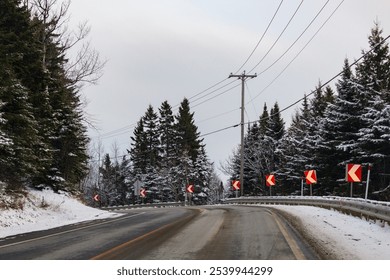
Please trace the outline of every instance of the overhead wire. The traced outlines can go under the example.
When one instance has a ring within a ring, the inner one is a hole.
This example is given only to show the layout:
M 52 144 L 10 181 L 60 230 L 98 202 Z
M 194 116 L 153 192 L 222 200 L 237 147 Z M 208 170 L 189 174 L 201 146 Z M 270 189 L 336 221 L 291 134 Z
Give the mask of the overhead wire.
M 202 96 L 201 95 L 221 84 L 227 80 L 227 78 L 218 82 L 204 90 L 192 96 L 187 100 L 194 102 L 198 101 L 220 90 L 235 82 L 235 80 L 218 88 Z M 271 51 L 275 46 L 290 24 L 296 15 L 303 4 L 304 0 L 302 0 L 298 6 L 289 20 L 287 24 L 276 40 L 267 52 L 263 57 L 250 72 L 254 70 L 265 58 Z M 236 72 L 240 71 L 246 64 L 253 55 L 262 41 L 267 32 L 274 20 L 281 7 L 283 0 L 279 4 L 272 18 L 263 34 L 253 50 L 246 60 L 242 65 Z M 96 136 L 102 139 L 118 136 L 129 132 L 127 131 L 137 124 L 133 124 L 128 126 L 127 126 Z M 199 103 L 192 106 L 194 108 L 203 104 L 209 101 L 230 91 L 239 86 L 239 84 L 236 85 L 218 94 Z M 314 21 L 329 1 L 328 0 L 316 16 L 301 34 L 282 56 L 283 56 L 287 53 Z M 272 65 L 262 72 L 263 73 L 279 61 L 283 57 L 279 57 L 279 59 L 272 64 Z M 250 103 L 259 96 L 258 95 L 254 98 L 251 98 Z M 172 107 L 174 109 L 180 105 L 180 103 Z M 228 112 L 228 113 L 238 110 L 235 109 Z M 217 116 L 228 114 L 227 113 L 223 113 Z M 216 117 L 212 117 L 211 119 Z M 194 100 L 192 99 L 197 98 Z
M 287 69 L 298 57 L 306 48 L 318 34 L 322 29 L 328 22 L 340 7 L 343 3 L 346 0 L 342 0 L 336 7 L 332 12 L 330 15 L 318 29 L 305 45 L 303 47 L 295 56 L 283 69 L 266 87 L 261 90 L 259 94 L 258 94 L 247 103 L 251 102 L 258 97 L 272 85 Z
M 272 64 L 260 72 L 260 73 L 257 74 L 260 75 L 266 72 L 285 56 L 300 39 L 306 32 L 318 17 L 322 12 L 326 6 L 327 6 L 330 1 L 331 0 L 327 0 L 327 1 L 321 8 L 317 13 L 315 16 L 303 31 L 297 38 L 287 49 L 283 54 L 279 56 L 279 58 L 275 60 Z
M 250 73 L 254 71 L 264 60 L 272 50 L 278 42 L 293 20 L 301 7 L 304 1 L 305 0 L 301 0 L 300 4 L 298 6 L 291 17 L 290 18 L 288 22 L 278 37 L 269 49 L 257 64 L 249 71 L 247 72 Z
M 342 70 L 320 86 L 320 87 L 312 91 L 308 94 L 287 106 L 280 110 L 279 113 L 281 113 L 291 108 L 296 105 L 302 101 L 306 98 L 314 94 L 318 89 L 322 89 L 344 73 L 344 70 Z M 349 70 L 350 69 L 358 63 L 364 58 L 372 52 L 378 46 L 382 44 L 390 38 L 390 35 L 389 35 L 381 41 L 374 45 L 370 50 L 366 52 L 356 60 L 352 63 L 349 66 Z M 199 137 L 203 137 L 211 135 L 228 129 L 237 127 L 241 125 L 241 123 L 233 125 L 232 125 L 213 131 L 203 134 Z M 276 114 L 273 114 L 259 120 L 243 123 L 246 124 L 250 124 L 264 120 L 266 120 L 270 118 Z
M 199 107 L 198 106 L 203 104 L 224 94 L 240 86 L 240 84 L 238 84 L 220 93 L 205 100 L 197 104 L 190 106 L 193 108 Z
M 284 53 L 269 66 L 258 75 L 265 73 L 267 71 L 285 56 L 300 39 L 306 32 L 319 16 L 323 11 L 328 4 L 329 4 L 330 0 L 327 0 L 306 27 L 300 34 L 297 38 L 287 49 Z M 286 25 L 283 30 L 270 48 L 260 61 L 255 67 L 250 70 L 251 73 L 265 58 L 270 52 L 279 40 L 297 13 L 303 3 L 302 0 L 300 4 L 297 8 Z M 262 40 L 267 31 L 269 27 L 273 21 L 277 13 L 278 12 L 283 1 L 281 1 L 269 24 L 255 48 L 252 52 L 248 58 L 236 73 L 246 64 L 249 59 L 253 54 Z M 250 97 L 250 101 L 245 104 L 247 104 L 251 102 L 253 106 L 256 113 L 257 114 L 256 108 L 253 102 L 258 95 L 254 98 Z M 338 5 L 335 11 L 333 11 L 330 17 L 326 21 L 323 25 L 328 21 L 342 3 L 344 0 Z M 315 33 L 318 34 L 319 30 Z M 247 89 L 248 87 L 247 83 L 246 85 Z M 300 53 L 303 51 L 302 49 Z
M 244 67 L 253 55 L 259 46 L 260 44 L 263 40 L 270 27 L 279 11 L 282 4 L 284 0 L 282 0 L 279 4 L 276 10 L 271 19 L 271 20 L 263 33 L 261 37 L 252 51 L 248 57 L 238 70 L 234 73 L 236 74 Z
M 247 63 L 253 55 L 264 38 L 279 11 L 284 0 L 282 0 L 279 4 L 271 19 L 261 37 L 252 51 L 248 57 L 238 70 L 234 73 L 238 73 Z M 206 92 L 211 89 L 227 80 L 229 78 L 225 78 L 227 79 L 221 81 L 213 86 L 187 99 L 190 101 L 195 102 L 208 96 L 229 85 L 236 81 L 234 81 L 227 84 L 202 96 L 199 97 L 198 96 Z M 233 87 L 228 90 L 223 92 L 222 94 L 218 94 L 218 95 L 212 98 L 210 98 L 206 100 L 205 101 L 195 105 L 196 106 L 203 104 L 215 98 L 216 97 L 220 96 L 225 93 L 226 93 L 235 88 L 236 87 Z M 196 97 L 198 97 L 196 100 L 191 100 Z
M 230 82 L 208 93 L 207 92 L 213 89 L 228 80 L 228 77 L 222 80 L 199 92 L 192 96 L 186 99 L 192 102 L 196 102 L 222 89 L 235 82 L 235 81 Z M 279 11 L 282 4 L 284 0 L 281 0 L 278 6 L 266 28 L 257 44 L 248 57 L 238 70 L 235 72 L 237 73 L 243 68 L 253 55 L 264 38 Z M 95 136 L 94 138 L 104 139 L 122 135 L 128 132 L 132 128 L 136 125 L 136 123 L 131 125 L 127 126 Z M 235 88 L 233 87 L 216 96 L 208 99 L 194 106 L 198 106 L 207 102 L 225 93 L 226 93 Z M 180 103 L 173 106 L 172 105 L 172 109 L 175 110 L 180 106 Z

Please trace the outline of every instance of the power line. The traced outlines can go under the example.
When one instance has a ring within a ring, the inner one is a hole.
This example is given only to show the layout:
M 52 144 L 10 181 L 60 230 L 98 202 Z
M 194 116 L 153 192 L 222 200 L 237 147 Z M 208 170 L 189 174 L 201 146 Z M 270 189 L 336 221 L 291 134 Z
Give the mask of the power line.
M 237 73 L 243 68 L 253 55 L 264 38 L 279 11 L 282 4 L 284 0 L 281 0 L 281 1 L 278 6 L 266 29 L 257 43 L 255 47 L 252 51 L 248 57 L 238 70 L 234 73 Z M 203 94 L 227 80 L 228 79 L 225 79 L 204 90 L 200 92 L 189 98 L 188 97 L 188 101 L 195 102 L 210 95 L 210 94 L 214 93 L 223 88 L 231 84 L 232 82 L 225 85 L 203 96 L 199 97 L 198 96 Z M 210 98 L 204 102 L 197 104 L 196 106 L 200 105 L 214 98 Z M 181 104 L 177 104 L 172 108 L 176 108 Z M 197 99 L 193 100 L 191 100 L 195 98 L 198 97 Z M 216 96 L 220 96 L 222 94 L 220 94 Z M 223 92 L 226 93 L 227 91 Z
M 279 111 L 279 113 L 283 112 L 289 109 L 302 101 L 306 98 L 312 95 L 318 91 L 316 90 L 321 90 L 331 82 L 344 73 L 344 70 L 343 70 L 331 78 L 326 82 L 316 89 L 310 92 L 310 93 L 291 104 Z M 382 44 L 387 40 L 390 38 L 390 35 L 384 39 L 371 48 L 368 52 L 364 54 L 352 63 L 349 65 L 349 69 L 350 69 L 354 66 L 360 61 L 364 58 L 370 53 L 378 46 Z M 260 120 L 265 120 L 275 115 L 276 114 L 274 114 Z M 253 121 L 255 122 L 245 123 L 248 124 L 253 123 L 259 121 Z
M 344 73 L 344 70 L 343 70 L 331 78 L 326 82 L 324 83 L 318 88 L 312 91 L 304 97 L 299 99 L 286 107 L 280 110 L 279 113 L 281 113 L 289 109 L 302 101 L 307 97 L 313 95 L 318 89 L 322 89 L 338 77 Z M 390 34 L 380 42 L 375 45 L 368 51 L 348 66 L 351 68 L 354 66 L 369 54 L 378 46 L 382 44 L 390 38 Z M 207 133 L 200 136 L 203 137 L 211 135 L 228 129 L 237 127 L 241 125 L 241 123 L 233 125 L 217 130 Z M 271 118 L 274 114 L 262 119 L 250 122 L 246 122 L 245 124 L 250 124 L 254 123 Z
M 210 90 L 219 85 L 228 80 L 227 78 L 226 78 L 222 80 L 205 89 L 190 97 L 187 99 L 190 101 L 195 98 L 204 93 Z M 172 109 L 173 109 L 180 106 L 180 102 L 179 104 L 177 104 L 173 106 L 172 105 Z
M 315 16 L 308 25 L 298 37 L 280 57 L 276 60 L 269 66 L 259 73 L 259 75 L 260 75 L 267 71 L 285 56 L 291 49 L 299 40 L 309 28 L 314 22 L 322 12 L 329 2 L 331 0 L 327 0 L 327 2 L 326 2 Z
M 322 29 L 325 25 L 331 18 L 336 12 L 343 3 L 346 0 L 342 0 L 339 4 L 333 11 L 330 15 L 319 28 L 304 46 L 297 54 L 286 66 L 267 86 L 261 90 L 259 94 L 258 94 L 252 99 L 247 103 L 251 102 L 258 97 L 274 83 L 287 69 L 297 58 L 306 48 L 312 41 L 316 36 Z
M 246 81 L 245 80 L 245 85 L 248 93 L 251 100 L 252 101 L 250 101 L 252 104 L 254 111 L 257 117 L 258 113 L 256 107 L 253 101 L 252 100 L 253 100 L 251 92 L 248 85 Z M 246 106 L 249 102 L 245 104 Z
M 288 53 L 291 49 L 305 33 L 318 17 L 330 1 L 331 0 L 325 1 L 325 3 L 306 27 L 303 31 L 298 37 L 281 56 L 268 67 L 260 73 L 262 74 L 267 71 Z M 237 72 L 244 66 L 251 57 L 262 40 L 269 28 L 273 21 L 281 6 L 283 1 L 281 1 L 269 24 L 258 43 L 255 48 L 244 63 Z M 290 19 L 288 23 L 273 45 L 263 58 L 262 61 L 276 44 L 287 28 L 290 23 L 297 13 L 303 1 L 302 1 L 295 11 L 293 15 Z M 208 99 L 203 102 L 196 104 L 193 108 L 217 97 L 229 91 L 234 88 L 230 88 L 229 90 L 219 94 L 216 96 Z M 246 104 L 252 103 L 256 113 L 257 111 L 253 102 L 253 101 L 258 95 L 254 98 L 250 97 L 250 101 Z M 217 89 L 205 95 L 204 97 L 209 95 L 219 90 Z M 256 68 L 261 62 L 261 61 L 254 67 Z M 201 96 L 200 98 L 195 100 L 196 101 L 202 98 Z M 218 89 L 228 86 L 226 85 Z M 251 71 L 255 70 L 253 67 Z M 336 12 L 333 11 L 332 15 Z M 340 3 L 338 7 L 342 4 Z M 328 18 L 326 22 L 330 19 Z
M 230 110 L 223 113 L 221 113 L 219 114 L 197 122 L 198 123 L 202 123 L 206 121 L 207 121 L 223 116 L 239 110 L 241 109 L 239 108 L 235 108 L 237 109 Z
M 228 79 L 223 79 L 215 84 L 200 92 L 187 99 L 190 101 L 195 102 L 200 100 L 226 87 L 236 81 L 234 81 L 224 85 L 202 96 L 199 96 L 205 93 L 226 81 Z M 103 134 L 95 137 L 103 139 L 109 138 L 121 135 L 128 133 L 130 129 L 134 127 L 136 123 L 131 125 L 120 128 Z M 263 34 L 254 49 L 243 64 L 238 70 L 237 72 L 246 64 L 253 55 L 257 48 L 259 46 L 280 9 L 283 2 L 282 0 L 279 4 L 272 18 Z M 252 71 L 261 63 L 274 47 L 284 33 L 302 5 L 304 0 L 302 0 L 287 24 L 277 39 L 262 59 L 251 71 Z M 239 86 L 239 84 L 226 90 L 191 107 L 195 108 L 217 97 L 222 95 Z M 172 107 L 173 110 L 176 110 L 180 105 L 180 103 Z M 276 61 L 271 66 L 275 64 L 281 57 Z M 256 97 L 251 99 L 252 102 Z M 285 52 L 286 53 L 293 45 Z M 267 70 L 269 69 L 265 69 L 262 73 Z M 295 44 L 298 38 L 293 44 Z M 309 28 L 307 27 L 305 31 Z M 192 99 L 197 98 L 194 100 Z
M 233 83 L 237 82 L 236 81 L 233 81 L 229 82 L 229 83 L 214 90 L 209 93 L 208 93 L 203 96 L 201 96 L 194 100 L 192 100 L 192 102 L 196 102 L 216 92 L 232 84 Z M 217 96 L 219 96 L 218 94 Z
M 255 47 L 248 57 L 238 70 L 234 73 L 236 74 L 243 68 L 253 55 L 264 38 L 274 20 L 276 16 L 279 11 L 282 4 L 284 0 L 282 0 L 279 4 L 276 11 L 275 12 L 272 18 L 267 27 L 262 35 L 260 39 L 257 43 Z
M 228 92 L 241 85 L 239 84 L 236 85 L 218 94 L 203 101 L 199 103 L 192 106 L 190 107 L 194 108 L 207 102 Z
M 282 36 L 287 29 L 290 24 L 296 15 L 302 5 L 304 1 L 305 0 L 301 0 L 301 1 L 299 5 L 296 9 L 295 11 L 282 31 L 279 35 L 278 37 L 273 44 L 266 53 L 261 59 L 249 72 L 250 73 L 255 69 L 256 69 L 261 62 L 265 59 L 275 46 Z

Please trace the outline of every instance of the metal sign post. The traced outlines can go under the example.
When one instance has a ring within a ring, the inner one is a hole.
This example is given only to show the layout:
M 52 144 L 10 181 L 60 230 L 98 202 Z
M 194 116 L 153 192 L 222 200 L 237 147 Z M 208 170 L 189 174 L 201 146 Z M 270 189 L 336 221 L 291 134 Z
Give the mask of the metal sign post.
M 369 163 L 368 168 L 367 178 L 366 187 L 365 196 L 365 200 L 367 200 L 368 196 L 369 181 L 370 179 L 371 163 L 370 165 Z
M 353 182 L 351 182 L 350 185 L 350 196 L 352 199 L 353 195 Z

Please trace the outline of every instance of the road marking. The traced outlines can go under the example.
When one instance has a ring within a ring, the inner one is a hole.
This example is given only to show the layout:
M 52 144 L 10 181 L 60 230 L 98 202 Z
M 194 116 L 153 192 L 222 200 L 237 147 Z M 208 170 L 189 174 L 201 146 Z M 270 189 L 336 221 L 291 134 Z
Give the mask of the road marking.
M 132 215 L 127 215 L 123 217 L 111 220 L 110 220 L 96 224 L 94 224 L 69 230 L 56 233 L 47 235 L 40 237 L 30 239 L 5 245 L 0 246 L 0 249 L 3 248 L 9 247 L 26 243 L 44 239 L 72 232 L 101 225 L 111 223 L 115 221 L 122 220 L 135 217 L 141 215 L 145 214 L 147 212 L 143 212 Z
M 106 251 L 98 255 L 91 258 L 91 260 L 107 259 L 108 256 L 110 258 L 108 259 L 113 259 L 113 256 L 118 255 L 114 253 L 124 248 L 145 238 L 149 236 L 152 236 L 168 228 L 180 223 L 185 222 L 188 220 L 190 220 L 194 217 L 193 215 L 189 215 L 184 217 L 179 220 L 170 223 L 158 228 L 144 234 L 126 242 L 121 244 Z M 200 213 L 204 212 L 198 210 L 199 214 Z
M 306 259 L 303 253 L 300 249 L 294 238 L 291 237 L 286 228 L 280 220 L 280 219 L 276 214 L 271 211 L 272 215 L 274 218 L 280 230 L 288 244 L 291 249 L 297 260 L 304 260 Z

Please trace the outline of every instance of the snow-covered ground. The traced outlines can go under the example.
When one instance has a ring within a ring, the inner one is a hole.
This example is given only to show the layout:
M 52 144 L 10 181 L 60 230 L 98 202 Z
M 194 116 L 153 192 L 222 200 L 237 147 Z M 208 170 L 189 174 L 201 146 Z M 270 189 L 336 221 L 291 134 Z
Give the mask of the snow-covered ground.
M 278 205 L 273 207 L 287 212 L 299 218 L 302 223 L 304 231 L 318 241 L 319 244 L 339 259 L 356 260 L 356 259 L 369 260 L 390 260 L 390 226 L 386 223 L 376 223 L 372 221 L 363 220 L 357 217 L 351 216 L 332 210 L 309 206 L 290 206 Z
M 86 206 L 76 199 L 72 198 L 66 193 L 57 194 L 50 190 L 45 190 L 41 191 L 35 190 L 30 190 L 27 199 L 22 199 L 18 202 L 23 204 L 23 210 L 6 209 L 0 209 L 0 238 L 27 232 L 42 230 L 89 220 L 101 219 L 118 216 L 118 214 L 89 207 Z
M 273 207 L 287 212 L 299 218 L 308 234 L 312 236 L 316 239 L 329 251 L 338 256 L 338 259 L 375 259 L 390 260 L 390 226 L 386 224 L 375 223 L 350 216 L 331 210 L 307 206 L 286 206 L 278 205 Z M 0 209 L 0 238 L 12 235 L 28 232 L 47 229 L 64 225 L 90 220 L 107 218 L 119 215 L 115 213 L 101 210 L 85 206 L 77 200 L 68 196 L 66 193 L 56 194 L 49 190 L 38 191 L 30 189 L 28 198 L 24 202 L 23 210 Z

